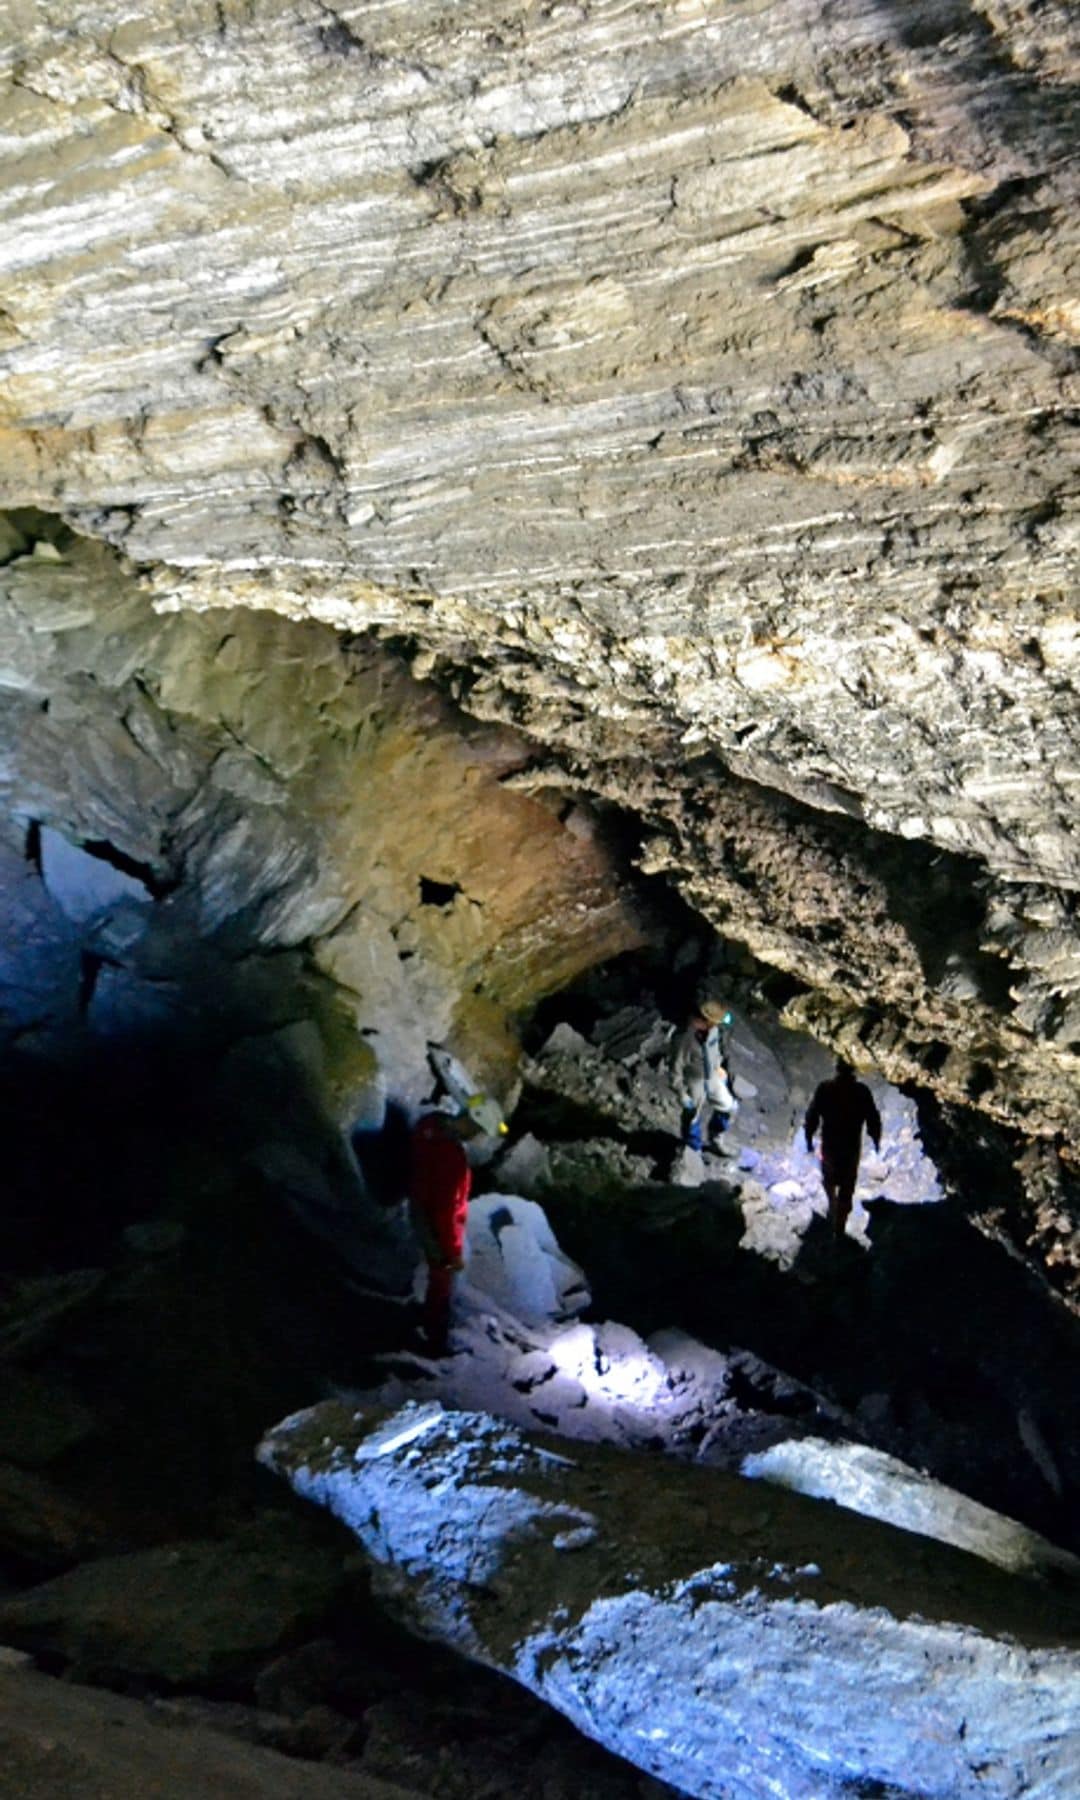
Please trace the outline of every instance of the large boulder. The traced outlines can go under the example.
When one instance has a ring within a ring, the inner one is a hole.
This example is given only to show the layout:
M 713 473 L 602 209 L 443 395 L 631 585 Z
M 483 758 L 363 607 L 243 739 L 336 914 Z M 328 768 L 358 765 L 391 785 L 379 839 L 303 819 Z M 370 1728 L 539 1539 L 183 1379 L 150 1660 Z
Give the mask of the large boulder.
M 167 1795 L 173 1800 L 299 1800 L 409 1800 L 405 1789 L 359 1771 L 319 1766 L 257 1746 L 245 1744 L 199 1725 L 189 1724 L 143 1702 L 100 1691 L 87 1690 L 11 1664 L 14 1660 L 0 1651 L 0 1750 L 4 1792 L 21 1800 L 100 1800 L 119 1795 Z
M 91 1561 L 0 1604 L 0 1640 L 63 1660 L 86 1677 L 106 1681 L 142 1680 L 165 1686 L 227 1683 L 246 1675 L 254 1664 L 322 1620 L 343 1592 L 345 1583 L 337 1550 L 313 1540 L 282 1515 L 269 1515 L 228 1541 L 188 1541 Z
M 603 1743 L 695 1796 L 718 1800 L 835 1800 L 858 1792 L 962 1800 L 1072 1800 L 1080 1783 L 1080 1606 L 958 1551 L 791 1493 L 662 1460 L 643 1466 L 605 1447 L 536 1440 L 482 1413 L 447 1413 L 434 1404 L 366 1414 L 334 1401 L 283 1421 L 260 1447 L 262 1460 L 349 1524 L 373 1560 L 384 1598 L 416 1629 L 514 1676 Z

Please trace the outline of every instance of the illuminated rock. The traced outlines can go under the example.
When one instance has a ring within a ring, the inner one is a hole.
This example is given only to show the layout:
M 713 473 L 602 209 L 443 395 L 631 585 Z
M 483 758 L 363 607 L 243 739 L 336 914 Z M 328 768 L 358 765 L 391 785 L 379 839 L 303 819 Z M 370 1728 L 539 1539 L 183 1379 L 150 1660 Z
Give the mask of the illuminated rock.
M 582 1311 L 591 1299 L 584 1271 L 561 1250 L 541 1206 L 525 1198 L 491 1192 L 471 1201 L 467 1226 L 468 1284 L 523 1322 L 563 1319 Z
M 880 1451 L 861 1444 L 827 1442 L 809 1437 L 782 1441 L 743 1458 L 740 1472 L 806 1495 L 832 1500 L 845 1508 L 964 1549 L 1008 1571 L 1049 1577 L 1064 1577 L 1080 1591 L 1080 1560 L 1023 1526 Z
M 657 1332 L 647 1341 L 617 1322 L 560 1324 L 510 1317 L 469 1284 L 459 1297 L 452 1356 L 413 1378 L 407 1388 L 394 1376 L 364 1400 L 388 1407 L 413 1399 L 437 1401 L 454 1410 L 484 1411 L 528 1429 L 553 1429 L 566 1438 L 671 1454 L 811 1496 L 974 1554 L 1008 1571 L 1080 1583 L 1080 1559 L 1031 1528 L 860 1438 L 874 1427 L 873 1408 L 853 1416 L 743 1349 L 723 1353 L 674 1328 Z M 968 1469 L 967 1480 L 978 1484 L 978 1471 Z
M 961 1552 L 785 1491 L 664 1460 L 636 1461 L 602 1447 L 534 1439 L 482 1413 L 446 1413 L 436 1403 L 369 1415 L 334 1401 L 283 1421 L 265 1440 L 259 1455 L 300 1493 L 330 1508 L 352 1528 L 372 1560 L 379 1594 L 414 1629 L 515 1677 L 601 1742 L 701 1800 L 829 1800 L 869 1792 L 945 1800 L 1072 1800 L 1080 1783 L 1080 1608 Z

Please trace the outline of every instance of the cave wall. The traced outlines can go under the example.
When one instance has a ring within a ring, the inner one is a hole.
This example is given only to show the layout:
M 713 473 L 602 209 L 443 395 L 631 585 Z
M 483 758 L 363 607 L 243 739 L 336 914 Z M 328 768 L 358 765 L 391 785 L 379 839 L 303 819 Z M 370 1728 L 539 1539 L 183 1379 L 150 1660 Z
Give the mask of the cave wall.
M 193 615 L 199 658 L 252 607 L 386 638 L 478 718 L 525 732 L 540 754 L 517 785 L 607 797 L 644 821 L 646 866 L 668 875 L 711 922 L 797 982 L 790 1018 L 881 1069 L 1043 1142 L 1043 1171 L 1077 1142 L 1080 994 L 1075 911 L 1077 411 L 1077 16 L 1062 0 L 774 0 L 369 5 L 340 0 L 187 0 L 179 8 L 8 1 L 0 116 L 10 171 L 4 196 L 0 498 L 49 510 L 122 550 L 158 608 Z M 1051 1259 L 1080 1271 L 1067 1170 L 1039 1212 Z M 355 799 L 326 830 L 336 847 L 382 825 Z M 327 707 L 299 657 L 281 688 L 313 719 Z M 327 953 L 334 975 L 355 984 L 363 954 L 338 933 Z M 478 897 L 489 840 L 469 849 L 474 874 L 431 874 Z M 448 920 L 466 962 L 476 911 L 459 896 Z M 314 820 L 328 818 L 330 784 L 310 782 Z M 509 948 L 496 984 L 522 998 Z M 338 905 L 313 873 L 310 907 Z
M 86 1038 L 208 1038 L 220 1052 L 240 1036 L 314 1018 L 319 1022 L 331 1095 L 348 1120 L 373 1079 L 411 1099 L 429 1086 L 426 1042 L 448 1039 L 506 1084 L 519 1022 L 541 995 L 641 937 L 634 909 L 588 812 L 561 799 L 548 806 L 502 785 L 528 753 L 508 731 L 459 722 L 452 707 L 374 645 L 350 647 L 325 626 L 246 611 L 155 617 L 129 567 L 102 544 L 80 539 L 56 520 L 22 513 L 6 520 L 8 559 L 0 574 L 4 704 L 0 714 L 0 785 L 5 916 L 0 980 L 5 1042 L 25 1052 L 59 1053 Z
M 177 12 L 47 4 L 14 13 L 4 120 L 12 159 L 5 248 L 5 491 L 24 504 L 50 499 L 160 570 L 157 587 L 180 603 L 262 600 L 346 625 L 393 624 L 482 665 L 489 686 L 539 692 L 572 717 L 575 700 L 616 739 L 662 733 L 718 748 L 736 771 L 908 837 L 975 854 L 1007 879 L 1076 884 L 1071 808 L 1077 635 L 1068 597 L 1077 526 L 1074 458 L 1076 24 L 1070 8 L 935 0 L 808 5 L 326 6 L 320 0 L 190 1 Z

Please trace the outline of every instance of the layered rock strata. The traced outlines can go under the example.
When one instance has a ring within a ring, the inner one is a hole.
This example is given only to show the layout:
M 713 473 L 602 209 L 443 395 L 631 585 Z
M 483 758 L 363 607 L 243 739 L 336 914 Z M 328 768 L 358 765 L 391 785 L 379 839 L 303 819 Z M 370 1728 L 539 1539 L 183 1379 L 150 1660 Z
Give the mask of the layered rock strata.
M 258 607 L 391 638 L 484 719 L 521 725 L 545 754 L 532 786 L 608 795 L 643 820 L 647 867 L 666 873 L 710 920 L 802 986 L 790 1017 L 838 1047 L 1047 1144 L 1014 1233 L 1074 1288 L 1080 1253 L 1068 1157 L 1080 1131 L 1080 970 L 1076 956 L 1076 438 L 1078 33 L 1065 0 L 878 0 L 534 5 L 187 0 L 178 8 L 6 0 L 0 127 L 9 164 L 2 233 L 0 498 L 49 508 L 134 557 L 160 608 Z M 337 940 L 334 976 L 357 981 L 354 951 Z M 206 623 L 201 656 L 233 628 Z M 319 714 L 317 682 L 296 703 Z
M 614 792 L 649 823 L 651 866 L 668 871 L 713 921 L 814 990 L 800 1018 L 839 1047 L 859 1043 L 892 1078 L 921 1079 L 1024 1130 L 1075 1140 L 1079 1026 L 1075 917 L 1077 398 L 1076 18 L 1066 4 L 748 0 L 732 4 L 507 6 L 186 0 L 180 11 L 9 1 L 0 120 L 10 164 L 3 249 L 4 404 L 0 480 L 10 503 L 47 505 L 136 557 L 163 606 L 267 608 L 401 639 L 419 671 L 441 670 L 476 712 L 519 723 L 561 759 L 544 779 Z

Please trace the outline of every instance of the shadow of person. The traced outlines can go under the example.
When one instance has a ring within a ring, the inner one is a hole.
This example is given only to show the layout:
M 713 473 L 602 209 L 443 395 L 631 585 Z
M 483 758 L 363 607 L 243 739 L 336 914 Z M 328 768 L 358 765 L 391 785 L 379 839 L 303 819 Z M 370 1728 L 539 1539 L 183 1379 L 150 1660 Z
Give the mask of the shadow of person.
M 862 1271 L 867 1253 L 849 1236 L 836 1237 L 827 1216 L 815 1212 L 802 1236 L 798 1253 L 792 1266 L 792 1273 L 799 1282 L 848 1283 Z

